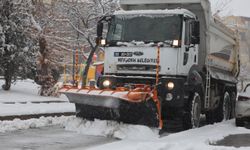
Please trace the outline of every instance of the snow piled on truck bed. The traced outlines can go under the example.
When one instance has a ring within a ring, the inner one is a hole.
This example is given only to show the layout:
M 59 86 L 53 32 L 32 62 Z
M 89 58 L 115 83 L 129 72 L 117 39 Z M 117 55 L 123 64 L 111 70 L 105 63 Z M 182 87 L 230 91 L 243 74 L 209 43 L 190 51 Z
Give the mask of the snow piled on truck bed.
M 127 11 L 121 10 L 114 12 L 114 15 L 141 15 L 150 14 L 148 15 L 163 14 L 169 15 L 178 14 L 182 14 L 186 13 L 190 14 L 194 16 L 194 14 L 190 11 L 186 9 L 166 9 L 164 10 L 160 9 L 157 9 L 153 10 L 129 10 Z

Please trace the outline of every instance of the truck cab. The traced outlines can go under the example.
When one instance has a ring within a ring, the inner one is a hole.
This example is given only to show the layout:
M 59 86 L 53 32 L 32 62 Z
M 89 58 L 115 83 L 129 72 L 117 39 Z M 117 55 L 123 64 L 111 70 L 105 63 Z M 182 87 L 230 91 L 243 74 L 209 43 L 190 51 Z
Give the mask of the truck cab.
M 160 76 L 186 76 L 192 66 L 198 63 L 199 26 L 199 23 L 196 16 L 191 12 L 185 9 L 175 9 L 173 10 L 153 10 L 119 11 L 109 18 L 109 26 L 105 41 L 105 56 L 106 58 L 104 64 L 104 75 L 131 76 L 150 76 L 155 75 L 157 58 L 157 46 L 160 46 Z

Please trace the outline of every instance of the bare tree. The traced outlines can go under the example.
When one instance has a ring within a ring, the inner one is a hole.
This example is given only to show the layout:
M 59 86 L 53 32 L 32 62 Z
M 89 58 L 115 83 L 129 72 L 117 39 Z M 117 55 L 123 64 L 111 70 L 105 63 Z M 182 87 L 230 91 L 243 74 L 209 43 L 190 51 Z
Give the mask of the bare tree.
M 113 13 L 117 8 L 118 10 L 118 4 L 117 0 L 89 0 L 87 1 L 82 2 L 77 1 L 74 3 L 70 3 L 66 1 L 63 1 L 68 11 L 67 13 L 68 15 L 69 22 L 73 29 L 79 33 L 81 35 L 79 35 L 83 41 L 89 45 L 91 50 L 88 57 L 86 64 L 87 64 L 83 72 L 82 77 L 82 86 L 86 86 L 86 81 L 87 75 L 92 58 L 94 54 L 98 47 L 98 46 L 95 42 L 96 34 L 96 30 L 97 22 L 102 18 L 107 15 L 109 15 Z
M 213 15 L 216 16 L 220 16 L 218 15 L 222 12 L 229 11 L 229 7 L 228 9 L 229 4 L 233 1 L 231 0 L 216 0 L 214 3 L 213 7 L 212 11 L 213 9 Z
M 99 19 L 106 15 L 111 14 L 114 10 L 118 8 L 117 0 L 74 0 L 76 1 L 69 0 L 65 0 L 59 1 L 55 0 L 49 5 L 45 4 L 39 1 L 34 1 L 36 11 L 34 15 L 37 22 L 38 26 L 33 35 L 38 35 L 38 38 L 40 49 L 37 65 L 38 71 L 37 79 L 37 83 L 41 85 L 40 95 L 49 96 L 54 94 L 51 90 L 57 79 L 53 76 L 53 70 L 57 70 L 58 67 L 63 60 L 64 55 L 68 57 L 72 54 L 72 50 L 77 49 L 88 46 L 91 51 L 88 55 L 87 64 L 83 73 L 83 81 L 85 81 L 92 58 L 98 46 L 95 44 L 96 26 Z
M 36 8 L 34 15 L 37 22 L 37 30 L 33 31 L 34 35 L 38 37 L 39 45 L 40 49 L 37 61 L 37 75 L 35 80 L 37 84 L 41 85 L 41 90 L 40 88 L 39 94 L 43 96 L 50 96 L 56 95 L 54 90 L 54 86 L 59 78 L 60 76 L 60 68 L 64 60 L 64 56 L 69 53 L 73 49 L 76 42 L 76 33 L 71 27 L 68 22 L 64 8 L 60 1 L 54 1 L 53 0 L 51 4 L 47 4 L 40 1 L 33 1 Z

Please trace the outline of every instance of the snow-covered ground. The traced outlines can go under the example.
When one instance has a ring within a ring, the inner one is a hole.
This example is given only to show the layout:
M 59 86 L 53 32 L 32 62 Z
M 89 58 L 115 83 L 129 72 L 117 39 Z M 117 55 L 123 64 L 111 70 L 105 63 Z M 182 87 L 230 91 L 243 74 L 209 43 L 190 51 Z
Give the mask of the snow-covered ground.
M 3 80 L 0 80 L 0 102 L 24 102 L 47 101 L 68 101 L 67 97 L 63 95 L 58 98 L 54 97 L 44 97 L 38 96 L 39 86 L 40 85 L 35 84 L 34 81 L 30 80 L 17 81 L 16 83 L 12 85 L 10 90 L 8 91 L 6 91 L 2 90 L 1 86 L 5 83 L 4 82 Z
M 64 124 L 66 130 L 70 131 L 74 131 L 82 134 L 89 135 L 100 136 L 111 137 L 126 140 L 142 140 L 155 139 L 155 140 L 159 138 L 158 130 L 156 129 L 152 129 L 148 127 L 140 125 L 133 125 L 118 123 L 114 121 L 108 121 L 100 120 L 90 121 L 84 120 L 77 118 L 70 118 L 70 120 Z
M 159 137 L 156 129 L 152 129 L 147 127 L 138 125 L 134 125 L 120 124 L 115 122 L 109 121 L 99 121 L 101 120 L 90 121 L 82 120 L 78 118 L 70 116 L 72 117 L 41 117 L 40 119 L 20 120 L 17 119 L 12 121 L 0 121 L 0 132 L 5 132 L 23 129 L 34 128 L 46 126 L 51 126 L 58 125 L 65 128 L 65 130 L 71 131 L 85 135 L 102 136 L 109 138 L 115 138 L 122 139 L 118 141 L 89 148 L 92 150 L 145 150 L 211 150 L 249 150 L 250 147 L 242 147 L 238 148 L 232 147 L 214 146 L 209 144 L 217 143 L 216 141 L 220 140 L 229 135 L 240 134 L 250 134 L 250 130 L 243 128 L 239 127 L 235 127 L 234 120 L 232 120 L 212 125 L 208 125 L 197 129 L 193 129 L 186 131 L 177 133 L 173 133 L 163 137 Z
M 1 104 L 0 102 L 0 116 L 9 116 L 16 115 L 14 116 L 21 115 L 38 114 L 57 113 L 75 112 L 75 107 L 73 104 L 65 103 L 43 103 L 35 104 L 31 103 L 21 104 L 18 103 L 14 104 Z
M 220 140 L 229 135 L 238 134 L 249 134 L 250 130 L 243 128 L 239 128 L 235 127 L 233 119 L 229 121 L 220 123 L 206 126 L 200 128 L 172 134 L 161 138 L 156 138 L 158 139 L 148 137 L 148 139 L 144 140 L 139 139 L 137 140 L 133 138 L 132 140 L 128 139 L 113 143 L 107 144 L 90 149 L 93 150 L 117 150 L 115 149 L 124 150 L 145 150 L 143 149 L 152 150 L 249 150 L 250 147 L 241 147 L 239 148 L 231 147 L 215 146 L 209 145 L 215 143 Z M 142 134 L 137 136 L 144 136 L 143 131 Z M 128 130 L 126 133 L 130 133 Z
M 224 122 L 212 125 L 208 125 L 200 128 L 177 133 L 168 134 L 167 136 L 161 137 L 158 134 L 158 130 L 144 126 L 123 124 L 111 121 L 100 121 L 102 120 L 89 121 L 84 120 L 71 116 L 67 117 L 63 116 L 61 117 L 42 117 L 38 119 L 21 120 L 17 119 L 10 121 L 0 121 L 0 132 L 7 132 L 32 128 L 36 128 L 52 126 L 59 126 L 68 131 L 95 137 L 98 136 L 117 138 L 122 140 L 106 144 L 91 147 L 90 150 L 144 150 L 144 149 L 149 150 L 249 150 L 250 147 L 242 147 L 238 148 L 232 147 L 214 146 L 210 145 L 223 138 L 229 135 L 240 134 L 250 134 L 250 130 L 235 126 L 234 120 Z M 0 90 L 0 116 L 16 115 L 21 114 L 51 113 L 52 112 L 74 112 L 75 110 L 74 105 L 69 103 L 64 96 L 58 98 L 44 97 L 37 96 L 38 86 L 28 79 L 24 81 L 18 81 L 16 85 L 13 85 L 11 91 L 7 91 Z M 49 101 L 60 101 L 60 103 L 31 103 L 34 102 L 47 102 Z M 7 103 L 11 101 L 11 105 Z M 1 80 L 0 84 L 2 84 Z
M 0 88 L 0 116 L 22 115 L 37 114 L 53 113 L 68 112 L 75 112 L 75 108 L 74 104 L 69 103 L 67 98 L 63 95 L 57 98 L 55 97 L 43 97 L 38 95 L 39 87 L 39 85 L 37 85 L 31 80 L 25 80 L 21 81 L 18 81 L 14 84 L 12 86 L 10 91 L 5 91 Z M 0 86 L 4 83 L 3 80 L 0 80 Z
M 209 125 L 196 129 L 192 129 L 187 131 L 176 133 L 170 134 L 160 138 L 156 129 L 152 129 L 144 126 L 136 125 L 119 124 L 115 122 L 109 121 L 104 121 L 96 120 L 92 122 L 75 118 L 71 118 L 72 120 L 68 122 L 64 125 L 67 130 L 76 131 L 81 134 L 90 135 L 111 137 L 121 139 L 120 141 L 107 144 L 96 147 L 90 149 L 93 150 L 150 150 L 235 150 L 233 149 L 242 150 L 249 150 L 250 147 L 242 147 L 240 148 L 230 147 L 214 146 L 210 144 L 216 144 L 216 141 L 220 140 L 229 135 L 240 134 L 250 134 L 250 130 L 245 128 L 237 127 L 236 128 L 234 120 L 227 121 L 219 123 L 213 125 Z
M 71 116 L 65 117 L 66 116 L 63 116 L 59 117 L 41 117 L 38 119 L 32 119 L 24 120 L 16 119 L 12 121 L 0 121 L 0 132 L 7 132 L 26 129 L 32 128 L 35 128 L 51 126 L 60 125 L 58 126 L 63 126 L 67 121 L 71 120 L 72 117 Z

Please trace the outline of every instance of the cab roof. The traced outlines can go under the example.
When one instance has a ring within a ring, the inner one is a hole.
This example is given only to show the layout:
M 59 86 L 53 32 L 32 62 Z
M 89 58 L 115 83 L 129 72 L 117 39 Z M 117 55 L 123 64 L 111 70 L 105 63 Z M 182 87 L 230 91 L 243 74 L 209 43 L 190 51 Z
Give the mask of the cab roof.
M 196 15 L 190 11 L 186 9 L 167 9 L 163 10 L 131 10 L 125 11 L 123 10 L 117 11 L 113 14 L 116 15 L 158 15 L 163 14 L 176 15 L 174 14 L 178 15 L 186 15 L 184 14 L 191 16 L 191 17 L 195 17 Z

